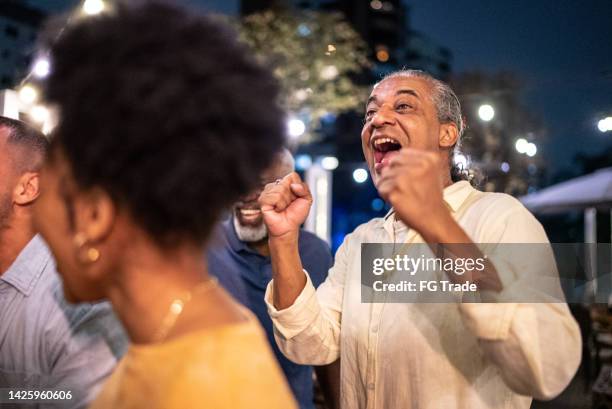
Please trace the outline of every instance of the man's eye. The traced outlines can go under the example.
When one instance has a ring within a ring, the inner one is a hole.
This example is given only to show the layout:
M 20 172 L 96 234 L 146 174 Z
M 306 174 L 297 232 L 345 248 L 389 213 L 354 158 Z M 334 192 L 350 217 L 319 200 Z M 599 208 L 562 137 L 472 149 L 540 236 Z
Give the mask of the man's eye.
M 377 111 L 373 110 L 368 110 L 365 115 L 365 119 L 367 120 L 371 119 L 371 118 L 375 113 Z
M 400 103 L 402 104 L 398 104 L 396 107 L 397 110 L 409 110 L 413 108 L 411 105 L 404 103 Z

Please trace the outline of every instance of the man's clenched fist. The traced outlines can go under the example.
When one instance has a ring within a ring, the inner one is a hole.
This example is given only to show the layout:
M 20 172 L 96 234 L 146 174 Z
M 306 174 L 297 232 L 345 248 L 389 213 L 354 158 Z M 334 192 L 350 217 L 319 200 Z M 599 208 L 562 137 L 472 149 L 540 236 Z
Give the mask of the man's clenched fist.
M 300 226 L 303 224 L 308 215 L 312 202 L 312 197 L 307 184 L 303 182 L 297 173 L 293 172 L 278 181 L 266 185 L 264 190 L 259 197 L 259 202 L 263 215 L 264 221 L 267 227 L 270 239 L 288 237 L 295 238 L 299 233 Z
M 379 194 L 392 205 L 399 219 L 407 225 L 422 234 L 431 226 L 436 223 L 438 218 L 447 216 L 448 212 L 443 201 L 443 180 L 441 174 L 441 168 L 448 165 L 440 163 L 441 159 L 436 153 L 418 149 L 405 148 L 392 158 L 388 166 L 383 169 L 377 187 Z

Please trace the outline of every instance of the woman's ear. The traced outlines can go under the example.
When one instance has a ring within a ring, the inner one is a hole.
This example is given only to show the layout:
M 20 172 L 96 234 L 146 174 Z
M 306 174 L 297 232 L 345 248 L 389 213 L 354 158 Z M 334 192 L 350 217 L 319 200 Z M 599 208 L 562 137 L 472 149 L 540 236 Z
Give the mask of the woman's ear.
M 111 232 L 115 223 L 117 214 L 115 205 L 109 194 L 101 188 L 95 188 L 85 193 L 81 197 L 77 206 L 75 206 L 77 223 L 76 230 L 82 233 L 87 238 L 88 242 L 95 243 L 105 239 Z
M 458 131 L 457 126 L 453 123 L 446 123 L 440 125 L 439 144 L 439 148 L 449 148 L 453 147 L 457 143 L 458 137 Z

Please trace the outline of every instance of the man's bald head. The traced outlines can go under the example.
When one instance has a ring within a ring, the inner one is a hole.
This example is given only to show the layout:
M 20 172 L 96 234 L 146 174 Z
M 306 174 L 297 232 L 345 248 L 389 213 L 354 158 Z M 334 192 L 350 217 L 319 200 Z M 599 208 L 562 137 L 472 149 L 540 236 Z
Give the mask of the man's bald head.
M 0 116 L 0 145 L 5 152 L 2 153 L 8 157 L 11 168 L 11 170 L 17 174 L 25 172 L 34 172 L 39 170 L 43 162 L 48 150 L 49 142 L 41 132 L 21 121 L 6 117 Z
M 277 154 L 271 166 L 264 174 L 265 179 L 267 175 L 269 179 L 275 180 L 282 178 L 290 173 L 294 171 L 295 165 L 294 159 L 291 153 L 288 149 L 284 148 Z

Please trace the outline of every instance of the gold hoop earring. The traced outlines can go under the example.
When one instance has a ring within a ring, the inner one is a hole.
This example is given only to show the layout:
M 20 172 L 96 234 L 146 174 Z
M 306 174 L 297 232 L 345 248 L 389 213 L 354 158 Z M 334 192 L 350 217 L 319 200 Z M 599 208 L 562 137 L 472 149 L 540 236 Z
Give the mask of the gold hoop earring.
M 77 233 L 74 237 L 73 242 L 76 248 L 77 255 L 77 259 L 81 262 L 85 264 L 89 264 L 97 262 L 100 258 L 101 255 L 99 250 L 91 245 L 86 249 L 88 242 L 86 235 L 83 233 Z
M 100 256 L 100 251 L 96 248 L 92 247 L 87 250 L 87 257 L 89 262 L 93 263 L 99 260 Z

